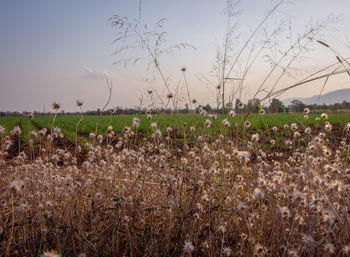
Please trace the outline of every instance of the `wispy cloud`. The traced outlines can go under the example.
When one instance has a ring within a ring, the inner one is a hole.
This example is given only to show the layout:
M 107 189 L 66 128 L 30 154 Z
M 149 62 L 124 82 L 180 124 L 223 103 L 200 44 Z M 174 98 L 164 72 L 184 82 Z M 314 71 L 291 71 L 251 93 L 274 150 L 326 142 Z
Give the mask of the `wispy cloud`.
M 94 70 L 89 67 L 85 66 L 83 66 L 83 70 L 85 71 L 84 78 L 89 79 L 99 80 L 103 80 L 107 79 L 112 80 L 116 79 L 116 76 L 112 74 L 107 71 L 99 72 Z

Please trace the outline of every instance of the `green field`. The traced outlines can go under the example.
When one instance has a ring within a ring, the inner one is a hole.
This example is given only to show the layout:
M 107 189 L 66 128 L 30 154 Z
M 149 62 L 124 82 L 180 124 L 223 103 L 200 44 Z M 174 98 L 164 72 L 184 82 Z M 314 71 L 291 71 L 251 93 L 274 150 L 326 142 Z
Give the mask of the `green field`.
M 234 117 L 228 117 L 230 124 L 230 129 L 223 128 L 222 124 L 223 116 L 219 115 L 217 119 L 213 119 L 195 114 L 188 114 L 186 115 L 179 114 L 175 115 L 153 115 L 151 120 L 148 120 L 146 115 L 135 115 L 101 116 L 99 123 L 97 134 L 107 135 L 107 127 L 111 125 L 116 133 L 122 133 L 124 126 L 132 126 L 132 119 L 137 116 L 140 120 L 140 125 L 138 129 L 138 133 L 150 136 L 152 133 L 151 123 L 155 122 L 164 134 L 168 126 L 172 128 L 182 135 L 184 133 L 190 133 L 190 126 L 196 127 L 196 133 L 205 131 L 209 134 L 214 134 L 231 131 L 231 133 L 240 127 L 244 115 L 237 115 Z M 281 128 L 286 124 L 296 123 L 300 129 L 310 126 L 312 128 L 319 128 L 324 124 L 325 120 L 316 121 L 316 118 L 321 116 L 318 114 L 310 114 L 309 119 L 305 120 L 302 114 L 272 114 L 260 115 L 254 114 L 247 117 L 251 124 L 250 131 L 266 131 L 274 126 Z M 32 130 L 37 131 L 41 128 L 45 128 L 50 129 L 53 118 L 52 116 L 39 116 L 30 121 L 27 117 L 0 117 L 0 125 L 6 129 L 5 136 L 18 124 L 22 130 L 21 140 L 25 142 L 29 139 L 28 131 Z M 62 132 L 69 141 L 75 138 L 75 131 L 76 125 L 80 118 L 79 116 L 58 116 L 55 121 L 54 126 L 60 128 Z M 86 140 L 89 133 L 95 131 L 96 122 L 98 118 L 97 116 L 84 116 L 78 128 L 78 134 L 81 139 Z M 350 114 L 330 114 L 328 120 L 331 124 L 342 126 L 350 121 Z M 205 120 L 212 119 L 212 124 L 209 129 L 204 126 Z

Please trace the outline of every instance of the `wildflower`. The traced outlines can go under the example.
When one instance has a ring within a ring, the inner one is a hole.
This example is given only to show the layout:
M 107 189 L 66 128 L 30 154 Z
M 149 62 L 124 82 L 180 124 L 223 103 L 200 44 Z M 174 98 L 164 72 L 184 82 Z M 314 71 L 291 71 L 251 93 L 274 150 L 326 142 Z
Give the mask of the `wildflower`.
M 248 162 L 250 159 L 250 153 L 247 151 L 239 151 L 238 154 L 238 159 L 242 162 Z
M 324 247 L 323 245 L 324 250 L 330 254 L 334 254 L 335 253 L 335 249 L 334 245 L 329 242 L 328 242 L 326 243 L 325 243 Z
M 38 135 L 39 134 L 35 131 L 31 131 L 30 134 L 32 137 L 37 137 Z
M 244 126 L 245 128 L 249 128 L 251 125 L 252 124 L 248 121 L 245 121 Z
M 204 248 L 208 249 L 209 247 L 209 245 L 207 241 L 204 241 L 201 245 L 202 248 Z
M 46 135 L 47 131 L 47 130 L 48 129 L 44 128 L 40 130 L 39 131 L 39 135 L 43 136 L 44 137 Z
M 151 95 L 153 92 L 153 90 L 147 90 L 147 93 Z
M 229 121 L 226 119 L 225 118 L 222 122 L 222 125 L 225 127 L 229 127 L 230 125 Z
M 296 123 L 292 123 L 290 127 L 291 127 L 291 130 L 295 131 L 299 128 L 298 127 Z
M 244 104 L 240 101 L 239 100 L 238 107 L 239 109 L 243 109 L 244 108 Z
M 326 123 L 324 127 L 326 131 L 326 132 L 330 132 L 332 129 L 332 125 L 330 123 Z
M 287 124 L 285 124 L 284 127 L 284 129 L 289 129 L 289 125 Z
M 270 140 L 271 145 L 275 145 L 276 141 L 273 139 Z
M 6 129 L 2 126 L 0 124 L 0 135 L 3 135 L 5 133 Z
M 314 244 L 315 242 L 312 236 L 310 235 L 303 235 L 302 240 L 306 245 L 310 246 Z
M 223 250 L 223 255 L 227 256 L 231 256 L 232 252 L 231 248 L 227 247 L 226 246 Z
M 171 127 L 167 127 L 166 130 L 169 135 L 173 130 Z
M 169 99 L 171 99 L 175 96 L 171 93 L 168 93 L 167 98 Z
M 124 131 L 127 135 L 128 134 L 131 132 L 131 128 L 127 126 L 125 128 L 124 126 Z
M 157 124 L 158 123 L 155 122 L 151 123 L 151 125 L 152 129 L 156 129 L 157 128 Z
M 194 98 L 192 101 L 193 104 L 196 104 L 197 102 L 196 98 L 195 100 Z
M 183 157 L 181 159 L 181 163 L 185 166 L 186 166 L 188 162 L 187 158 Z
M 95 133 L 91 132 L 89 135 L 90 140 L 91 139 L 94 139 L 96 137 Z
M 8 187 L 11 189 L 13 189 L 17 192 L 19 192 L 23 189 L 24 185 L 24 182 L 21 180 L 15 180 L 11 182 Z
M 148 120 L 152 119 L 152 116 L 150 111 L 147 111 L 147 118 Z
M 304 115 L 304 119 L 306 120 L 310 118 L 309 117 L 308 115 Z
M 266 251 L 265 247 L 264 247 L 258 243 L 256 246 L 255 250 L 256 254 L 256 256 L 264 256 L 266 255 Z
M 15 126 L 10 133 L 12 135 L 17 135 L 18 136 L 22 134 L 22 131 L 20 127 L 19 126 Z
M 184 252 L 192 252 L 194 249 L 194 247 L 192 243 L 193 242 L 187 241 L 186 240 L 183 248 Z
M 195 131 L 195 127 L 193 126 L 191 126 L 190 129 L 191 132 L 194 132 Z
M 306 114 L 306 115 L 310 113 L 310 109 L 308 108 L 304 108 L 304 114 Z
M 344 254 L 348 255 L 349 253 L 350 255 L 350 245 L 345 245 L 342 250 Z
M 186 70 L 186 67 L 182 67 L 181 70 L 183 72 L 187 71 Z
M 222 233 L 225 233 L 226 231 L 226 227 L 224 225 L 220 225 L 219 227 L 218 225 L 218 231 Z
M 140 122 L 139 118 L 135 117 L 134 117 L 132 122 L 132 126 L 138 128 L 140 124 Z
M 326 113 L 322 113 L 321 116 L 322 119 L 328 119 L 328 114 Z
M 110 108 L 110 110 L 109 108 L 110 114 L 114 114 L 115 113 L 115 109 L 114 108 Z
M 245 241 L 248 239 L 248 235 L 244 233 L 241 234 L 241 238 L 244 242 Z
M 232 109 L 229 113 L 229 116 L 234 117 L 235 115 L 235 113 Z
M 31 121 L 34 117 L 34 114 L 33 113 L 29 113 L 28 116 L 28 117 Z
M 272 130 L 275 134 L 278 130 L 278 129 L 275 125 L 272 129 Z
M 295 249 L 292 249 L 288 250 L 288 255 L 292 257 L 298 257 L 299 255 L 297 250 Z
M 201 116 L 206 116 L 207 115 L 207 111 L 203 109 L 201 109 L 200 108 L 199 113 Z
M 290 216 L 290 212 L 288 208 L 289 207 L 284 206 L 286 207 L 282 207 L 281 210 L 281 212 L 282 218 L 286 218 Z
M 103 137 L 100 133 L 97 137 L 97 139 L 100 143 L 101 141 L 102 143 Z
M 265 197 L 265 193 L 259 188 L 255 188 L 254 192 L 253 193 L 254 197 L 257 199 L 263 199 Z
M 260 115 L 264 115 L 265 114 L 265 110 L 264 109 L 260 109 L 259 112 Z
M 156 137 L 160 138 L 162 134 L 163 133 L 159 130 L 161 129 L 157 129 L 154 133 L 155 137 Z
M 210 121 L 212 120 L 207 119 L 205 122 L 205 126 L 208 128 L 210 128 L 212 122 Z
M 347 123 L 344 128 L 345 131 L 348 132 L 350 131 L 350 123 Z M 1 131 L 0 133 L 1 135 Z
M 52 103 L 52 106 L 55 111 L 56 109 L 56 111 L 60 109 L 61 105 L 61 104 L 57 102 L 53 102 L 55 103 Z
M 311 134 L 311 129 L 312 128 L 308 127 L 303 131 L 307 134 Z
M 256 133 L 251 136 L 251 140 L 253 143 L 257 143 L 259 141 L 259 137 L 260 138 L 258 133 Z
M 84 103 L 83 101 L 78 99 L 76 102 L 76 104 L 78 107 L 82 107 Z
M 44 252 L 41 256 L 40 254 L 40 257 L 61 257 L 61 254 L 57 253 L 57 251 L 53 250 L 52 251 L 48 251 Z
M 316 121 L 320 121 L 320 118 L 318 117 L 315 118 Z
M 300 136 L 300 134 L 297 130 L 296 133 L 295 131 L 293 135 L 294 137 L 295 138 L 301 137 Z

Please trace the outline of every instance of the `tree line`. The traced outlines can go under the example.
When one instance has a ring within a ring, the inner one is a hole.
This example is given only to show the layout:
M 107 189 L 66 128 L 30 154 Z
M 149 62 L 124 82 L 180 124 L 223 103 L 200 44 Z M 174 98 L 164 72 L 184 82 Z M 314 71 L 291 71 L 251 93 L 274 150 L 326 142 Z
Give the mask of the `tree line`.
M 306 107 L 315 112 L 326 110 L 334 111 L 339 110 L 350 110 L 350 102 L 344 101 L 341 103 L 329 104 L 331 105 L 323 104 L 317 104 L 307 105 L 299 100 L 293 100 L 290 105 L 286 106 L 279 99 L 273 98 L 268 106 L 260 106 L 260 99 L 251 99 L 245 104 L 239 104 L 242 102 L 237 99 L 235 105 L 228 103 L 226 105 L 226 110 L 233 110 L 237 113 L 245 113 L 249 111 L 256 113 L 262 108 L 268 113 L 298 113 L 303 112 Z M 100 109 L 94 110 L 88 110 L 83 113 L 87 116 L 108 115 L 123 115 L 144 114 L 147 110 L 144 108 L 141 109 L 137 107 L 131 108 L 116 107 L 102 112 Z M 28 115 L 33 112 L 34 116 L 53 115 L 53 112 L 40 112 L 36 111 L 32 112 L 26 111 L 20 112 L 0 111 L 0 117 L 15 116 L 23 116 Z M 201 106 L 200 104 L 196 109 L 191 110 L 187 107 L 177 110 L 177 113 L 181 113 L 184 114 L 198 112 L 199 108 L 205 109 L 208 113 L 222 113 L 222 109 L 212 108 L 209 104 Z M 162 113 L 173 113 L 174 111 L 162 108 L 162 109 L 151 110 L 153 114 Z M 63 110 L 57 115 L 81 115 L 81 112 L 66 112 Z

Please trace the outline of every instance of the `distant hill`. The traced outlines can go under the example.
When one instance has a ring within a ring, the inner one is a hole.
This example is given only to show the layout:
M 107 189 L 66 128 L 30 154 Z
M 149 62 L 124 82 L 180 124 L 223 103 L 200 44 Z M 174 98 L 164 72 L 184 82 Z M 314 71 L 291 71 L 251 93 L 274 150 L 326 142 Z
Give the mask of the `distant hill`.
M 283 100 L 282 101 L 285 106 L 291 105 L 291 101 L 295 100 L 299 100 L 305 104 L 308 105 L 316 104 L 320 105 L 325 103 L 327 105 L 338 103 L 342 103 L 344 101 L 350 102 L 350 89 L 342 89 L 338 90 L 332 91 L 322 95 L 321 96 L 317 95 L 307 98 L 295 97 L 297 98 L 290 98 Z

